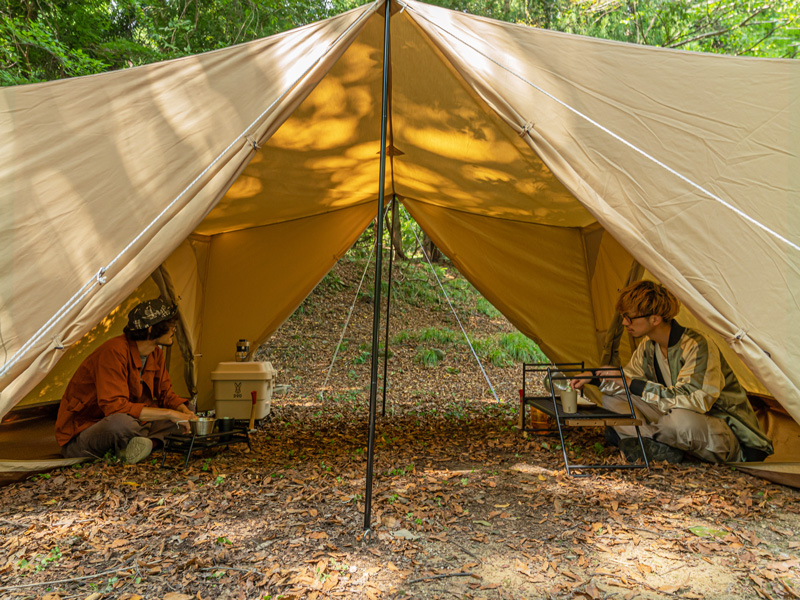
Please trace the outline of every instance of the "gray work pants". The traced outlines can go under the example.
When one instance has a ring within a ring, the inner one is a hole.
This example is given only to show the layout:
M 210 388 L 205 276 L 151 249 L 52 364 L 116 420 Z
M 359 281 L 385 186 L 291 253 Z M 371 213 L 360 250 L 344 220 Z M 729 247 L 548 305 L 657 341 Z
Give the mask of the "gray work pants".
M 91 456 L 98 458 L 104 457 L 107 452 L 117 455 L 126 448 L 129 441 L 135 437 L 145 437 L 162 442 L 169 433 L 176 433 L 180 431 L 174 422 L 167 420 L 152 421 L 144 423 L 127 414 L 117 413 L 108 416 L 80 433 L 62 447 L 62 455 L 67 458 Z
M 645 402 L 638 396 L 630 395 L 637 416 L 645 422 L 640 428 L 641 435 L 687 452 L 707 462 L 737 462 L 743 460 L 742 454 L 738 440 L 728 425 L 722 420 L 716 417 L 691 411 L 686 409 L 670 409 L 666 414 L 653 405 Z M 630 409 L 625 395 L 613 396 L 603 395 L 602 400 L 603 407 L 614 412 L 629 414 Z M 636 436 L 634 426 L 618 426 L 614 428 L 621 438 Z

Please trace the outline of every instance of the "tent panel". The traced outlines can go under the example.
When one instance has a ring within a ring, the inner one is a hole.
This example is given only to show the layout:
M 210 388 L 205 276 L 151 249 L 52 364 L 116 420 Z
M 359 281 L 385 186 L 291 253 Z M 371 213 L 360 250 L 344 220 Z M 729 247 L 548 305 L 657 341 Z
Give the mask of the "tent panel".
M 375 4 L 293 32 L 219 51 L 148 66 L 89 77 L 0 90 L 0 135 L 9 142 L 0 147 L 0 187 L 3 191 L 0 232 L 0 329 L 3 333 L 4 355 L 10 358 L 87 282 L 89 292 L 61 317 L 0 380 L 0 416 L 6 412 L 44 376 L 60 357 L 56 346 L 75 342 L 134 290 L 198 224 L 234 180 L 252 155 L 252 144 L 239 136 L 249 127 L 258 141 L 271 134 L 331 67 L 358 32 L 357 18 L 376 11 Z M 99 268 L 111 266 L 102 277 L 91 283 Z M 295 86 L 295 81 L 311 65 L 311 71 Z M 142 229 L 158 215 L 158 220 L 147 231 Z M 42 295 L 42 282 L 47 281 L 49 293 Z
M 263 341 L 284 322 L 377 215 L 377 203 L 360 205 L 319 216 L 214 236 L 211 243 L 203 316 L 203 328 L 199 347 L 198 406 L 203 411 L 214 407 L 213 392 L 210 374 L 221 361 L 233 361 L 237 339 L 244 338 L 253 341 Z
M 403 202 L 413 217 L 466 278 L 523 333 L 537 342 L 551 361 L 586 361 L 587 366 L 596 365 L 599 358 L 591 300 L 588 293 L 588 279 L 582 238 L 579 229 L 536 225 L 463 213 L 404 198 Z
M 587 261 L 590 273 L 591 296 L 599 351 L 602 356 L 608 330 L 615 313 L 615 305 L 621 289 L 625 286 L 633 259 L 627 251 L 607 232 L 600 228 L 589 231 L 583 230 L 584 242 L 587 248 Z M 623 335 L 620 341 L 623 349 L 626 345 L 627 336 Z
M 195 231 L 201 234 L 227 232 L 310 216 L 374 200 L 377 196 L 376 183 L 379 167 L 383 37 L 383 19 L 376 15 L 365 24 L 359 36 L 313 91 L 262 147 L 226 195 Z
M 791 137 L 800 107 L 800 62 L 789 60 L 759 60 L 690 53 L 616 43 L 514 26 L 408 1 L 408 13 L 470 86 L 511 126 L 517 129 L 563 184 L 579 199 L 609 233 L 680 298 L 705 323 L 724 339 L 796 419 L 800 419 L 800 344 L 800 320 L 794 318 L 800 301 L 800 235 L 793 200 L 800 195 L 797 142 Z M 687 182 L 703 187 L 783 238 L 784 242 Z M 639 152 L 582 117 L 581 113 L 642 151 Z M 673 173 L 644 156 L 643 151 L 673 169 Z M 486 57 L 497 57 L 503 68 Z
M 549 225 L 584 226 L 593 222 L 593 218 L 529 148 L 516 131 L 503 122 L 465 83 L 461 76 L 444 62 L 442 57 L 404 12 L 392 21 L 392 101 L 393 145 L 403 154 L 394 157 L 396 189 L 398 194 L 446 208 L 452 208 L 471 213 Z

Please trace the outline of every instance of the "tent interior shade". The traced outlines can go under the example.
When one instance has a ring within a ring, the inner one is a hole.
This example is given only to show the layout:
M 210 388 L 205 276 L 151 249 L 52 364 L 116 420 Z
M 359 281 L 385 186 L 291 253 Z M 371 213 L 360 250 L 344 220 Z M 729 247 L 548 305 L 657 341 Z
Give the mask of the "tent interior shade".
M 456 266 L 519 330 L 537 341 L 550 359 L 598 362 L 604 354 L 615 299 L 635 260 L 676 293 L 688 310 L 687 318 L 714 336 L 750 392 L 770 393 L 795 421 L 800 420 L 800 301 L 800 214 L 793 199 L 800 197 L 800 141 L 791 135 L 800 123 L 800 62 L 745 59 L 637 46 L 531 29 L 408 1 L 392 3 L 390 118 L 386 195 L 395 195 Z M 0 381 L 0 416 L 20 403 L 53 402 L 90 345 L 112 334 L 133 299 L 156 290 L 146 279 L 157 272 L 156 289 L 176 301 L 181 311 L 182 352 L 173 351 L 171 374 L 188 393 L 196 390 L 201 408 L 212 407 L 210 373 L 242 337 L 262 343 L 280 326 L 376 215 L 383 43 L 383 3 L 375 3 L 297 30 L 208 54 L 103 75 L 0 90 L 0 177 L 3 210 L 0 225 L 0 322 L 5 370 Z M 101 270 L 105 283 L 92 283 L 76 303 L 68 301 Z M 36 332 L 64 305 L 69 307 L 37 340 Z M 631 345 L 623 338 L 619 351 L 624 361 Z

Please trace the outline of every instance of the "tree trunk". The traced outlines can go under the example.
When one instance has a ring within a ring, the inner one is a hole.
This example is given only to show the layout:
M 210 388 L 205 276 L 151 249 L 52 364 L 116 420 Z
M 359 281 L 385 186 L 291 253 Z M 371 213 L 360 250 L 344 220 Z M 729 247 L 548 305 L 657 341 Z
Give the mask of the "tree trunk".
M 431 262 L 440 262 L 442 258 L 442 253 L 434 244 L 427 234 L 423 230 L 423 239 L 422 241 L 423 247 Z
M 388 213 L 386 214 L 387 228 L 391 233 L 392 244 L 395 252 L 395 257 L 399 260 L 407 260 L 403 247 L 401 230 L 399 218 L 399 207 L 396 199 L 392 204 L 392 212 L 391 225 L 390 227 Z

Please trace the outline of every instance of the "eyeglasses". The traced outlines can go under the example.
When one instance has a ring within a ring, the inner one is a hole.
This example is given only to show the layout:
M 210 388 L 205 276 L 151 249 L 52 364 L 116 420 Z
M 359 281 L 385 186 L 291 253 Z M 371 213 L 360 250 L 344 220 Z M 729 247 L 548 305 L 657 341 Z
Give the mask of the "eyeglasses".
M 634 320 L 644 318 L 648 318 L 655 315 L 651 314 L 642 315 L 634 316 L 630 316 L 626 314 L 621 315 L 623 323 L 627 322 L 631 324 Z

